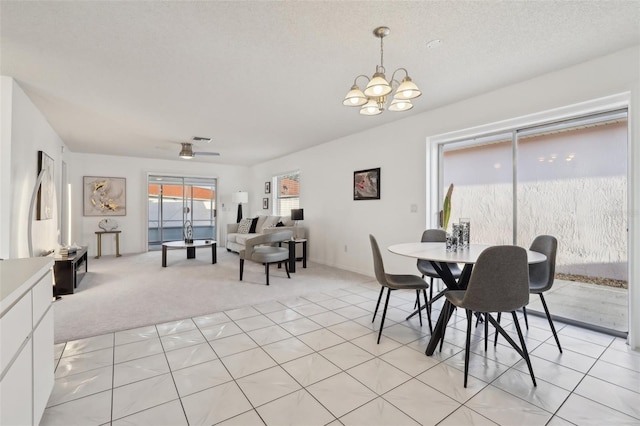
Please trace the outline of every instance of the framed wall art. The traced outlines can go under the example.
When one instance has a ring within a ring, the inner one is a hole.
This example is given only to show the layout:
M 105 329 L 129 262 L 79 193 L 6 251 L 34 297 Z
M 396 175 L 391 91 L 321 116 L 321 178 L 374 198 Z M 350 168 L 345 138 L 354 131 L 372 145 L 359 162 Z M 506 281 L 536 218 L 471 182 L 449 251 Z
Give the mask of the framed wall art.
M 83 176 L 83 200 L 84 216 L 126 216 L 126 179 L 115 177 L 105 177 Z
M 47 155 L 44 151 L 38 151 L 38 177 L 42 171 L 44 174 L 37 193 L 36 220 L 45 220 L 52 219 L 53 215 L 54 191 L 54 162 L 52 158 Z
M 380 199 L 380 168 L 374 168 L 372 169 L 362 170 L 354 172 L 353 183 L 353 200 L 373 200 Z
M 271 192 L 270 188 L 271 190 L 271 182 L 265 182 L 265 194 L 269 194 Z
M 263 209 L 265 209 L 265 210 L 269 208 L 269 199 L 267 198 L 263 198 Z

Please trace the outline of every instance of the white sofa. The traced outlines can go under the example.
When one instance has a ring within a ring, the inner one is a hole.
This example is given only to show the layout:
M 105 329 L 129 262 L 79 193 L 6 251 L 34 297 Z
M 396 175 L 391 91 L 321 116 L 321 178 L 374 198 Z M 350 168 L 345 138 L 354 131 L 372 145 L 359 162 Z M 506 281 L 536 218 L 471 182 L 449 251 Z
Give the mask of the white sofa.
M 256 223 L 255 232 L 249 233 L 238 233 L 239 223 L 227 224 L 226 247 L 228 251 L 240 252 L 245 249 L 245 241 L 249 238 L 262 234 L 275 232 L 283 230 L 291 230 L 295 238 L 305 238 L 305 232 L 304 228 L 295 225 L 294 221 L 291 220 L 290 216 L 259 216 Z M 285 226 L 275 226 L 281 223 Z

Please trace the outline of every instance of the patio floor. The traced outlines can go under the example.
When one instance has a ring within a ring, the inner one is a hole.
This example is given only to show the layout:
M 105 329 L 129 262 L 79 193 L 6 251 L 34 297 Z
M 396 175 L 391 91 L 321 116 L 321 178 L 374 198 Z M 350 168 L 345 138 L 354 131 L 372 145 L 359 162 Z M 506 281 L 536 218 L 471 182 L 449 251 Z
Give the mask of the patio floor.
M 577 321 L 620 332 L 628 332 L 628 290 L 608 286 L 561 280 L 556 279 L 551 290 L 545 292 L 544 296 L 551 315 Z M 544 310 L 538 296 L 531 294 L 530 303 L 527 307 L 528 311 L 538 311 L 544 315 Z

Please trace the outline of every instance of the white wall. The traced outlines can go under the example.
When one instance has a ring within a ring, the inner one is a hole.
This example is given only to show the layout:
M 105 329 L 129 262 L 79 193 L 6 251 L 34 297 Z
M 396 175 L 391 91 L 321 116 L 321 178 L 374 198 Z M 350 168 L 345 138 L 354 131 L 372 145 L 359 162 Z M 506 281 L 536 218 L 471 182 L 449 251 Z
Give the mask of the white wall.
M 63 143 L 44 117 L 14 80 L 8 77 L 2 76 L 2 142 L 0 146 L 2 158 L 2 178 L 0 182 L 2 193 L 2 204 L 1 208 L 3 225 L 0 229 L 1 247 L 3 251 L 1 257 L 19 258 L 29 256 L 28 247 L 28 222 L 32 220 L 33 249 L 34 255 L 56 248 L 59 240 L 58 231 L 59 227 L 57 205 L 54 211 L 54 219 L 35 221 L 35 215 L 29 220 L 28 214 L 31 197 L 38 173 L 38 151 L 45 151 L 54 161 L 54 179 L 56 191 L 59 187 L 61 163 L 61 154 Z M 56 199 L 60 199 L 57 192 Z
M 252 190 L 257 191 L 270 176 L 299 167 L 301 178 L 301 205 L 305 210 L 304 226 L 308 228 L 310 260 L 317 262 L 371 275 L 373 270 L 368 234 L 373 233 L 383 247 L 396 243 L 418 240 L 423 230 L 432 219 L 425 209 L 427 203 L 425 174 L 430 172 L 426 167 L 425 142 L 427 137 L 527 115 L 628 91 L 631 95 L 630 116 L 630 182 L 638 181 L 640 166 L 640 130 L 634 112 L 640 109 L 640 45 L 592 61 L 548 74 L 380 127 L 375 127 L 375 116 L 372 120 L 372 129 L 255 166 L 253 170 L 254 181 Z M 351 193 L 353 171 L 381 166 L 381 199 L 376 201 L 353 201 Z M 640 198 L 637 186 L 631 190 L 629 218 L 630 230 L 630 259 L 640 258 L 640 227 L 638 223 L 640 212 Z M 640 266 L 630 261 L 630 324 L 640 324 Z M 415 271 L 415 261 L 384 253 L 385 262 L 388 272 Z M 633 327 L 629 338 L 633 346 L 640 344 L 640 327 Z M 412 204 L 417 204 L 417 214 L 409 211 Z M 355 115 L 353 119 L 372 119 Z M 424 87 L 424 96 L 428 96 L 428 88 Z
M 71 210 L 72 236 L 71 241 L 84 246 L 89 246 L 89 255 L 95 255 L 97 251 L 96 231 L 100 231 L 98 224 L 103 216 L 83 216 L 83 196 L 82 192 L 83 176 L 126 177 L 126 216 L 109 216 L 119 223 L 118 229 L 122 231 L 120 238 L 120 254 L 146 251 L 148 217 L 147 178 L 148 174 L 216 178 L 218 185 L 217 191 L 218 201 L 218 241 L 224 241 L 226 224 L 236 220 L 237 206 L 231 203 L 231 192 L 247 189 L 248 167 L 220 165 L 186 160 L 160 160 L 90 154 L 69 153 L 64 155 L 69 167 L 69 182 L 71 186 Z M 105 234 L 102 239 L 102 255 L 115 255 L 115 237 Z M 258 208 L 251 201 L 242 208 Z
M 0 195 L 0 259 L 6 258 L 10 257 L 11 204 L 11 198 L 7 196 L 11 191 L 11 131 L 12 109 L 13 87 L 13 81 L 10 77 L 0 76 Z

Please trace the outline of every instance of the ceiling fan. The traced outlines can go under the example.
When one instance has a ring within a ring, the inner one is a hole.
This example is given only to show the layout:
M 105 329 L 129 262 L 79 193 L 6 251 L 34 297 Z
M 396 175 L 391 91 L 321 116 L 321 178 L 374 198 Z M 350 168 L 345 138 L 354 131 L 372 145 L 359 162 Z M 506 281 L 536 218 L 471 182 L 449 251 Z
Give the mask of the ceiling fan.
M 192 142 L 185 142 L 181 143 L 182 147 L 178 157 L 185 159 L 192 159 L 195 155 L 200 156 L 200 155 L 204 156 L 208 155 L 209 156 L 218 156 L 221 154 L 217 152 L 197 151 L 193 152 L 193 142 L 200 142 L 204 141 L 209 142 L 212 140 L 210 138 L 194 137 Z

